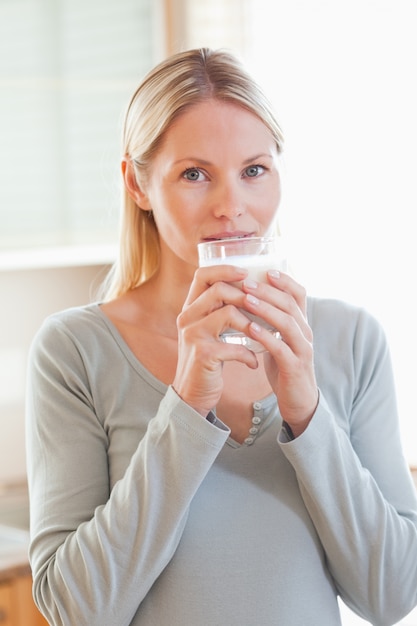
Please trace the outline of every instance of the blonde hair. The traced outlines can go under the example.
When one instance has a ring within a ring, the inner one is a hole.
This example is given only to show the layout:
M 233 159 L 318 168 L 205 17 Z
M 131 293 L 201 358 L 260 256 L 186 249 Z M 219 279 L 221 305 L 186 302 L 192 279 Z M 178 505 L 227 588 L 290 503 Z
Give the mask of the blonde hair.
M 226 51 L 201 48 L 175 54 L 156 66 L 144 79 L 132 97 L 126 113 L 123 132 L 123 154 L 132 164 L 137 183 L 143 185 L 150 170 L 153 159 L 167 131 L 174 120 L 188 108 L 200 102 L 215 99 L 238 104 L 256 115 L 268 128 L 275 139 L 278 152 L 282 152 L 283 142 L 282 132 L 274 116 L 271 105 L 259 87 L 236 58 Z M 112 268 L 103 287 L 104 299 L 108 300 L 121 295 L 134 288 L 146 280 L 157 270 L 159 262 L 159 237 L 155 221 L 147 212 L 140 209 L 124 188 L 119 239 L 119 257 Z

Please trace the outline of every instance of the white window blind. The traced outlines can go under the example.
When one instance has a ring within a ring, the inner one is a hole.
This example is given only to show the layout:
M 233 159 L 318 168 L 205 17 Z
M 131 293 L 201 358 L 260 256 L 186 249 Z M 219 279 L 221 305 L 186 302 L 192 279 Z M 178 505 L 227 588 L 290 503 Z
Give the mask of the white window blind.
M 118 174 L 120 123 L 128 98 L 136 85 L 155 60 L 155 3 L 150 0 L 120 0 L 116 2 L 90 0 L 0 0 L 0 250 L 38 246 L 106 243 L 114 240 L 119 201 Z
M 248 16 L 251 0 L 193 0 L 47 0 L 0 0 L 0 252 L 27 249 L 114 243 L 116 236 L 119 202 L 119 186 L 118 181 L 120 124 L 127 101 L 142 76 L 165 54 L 191 47 L 207 46 L 229 48 L 243 56 L 247 43 Z

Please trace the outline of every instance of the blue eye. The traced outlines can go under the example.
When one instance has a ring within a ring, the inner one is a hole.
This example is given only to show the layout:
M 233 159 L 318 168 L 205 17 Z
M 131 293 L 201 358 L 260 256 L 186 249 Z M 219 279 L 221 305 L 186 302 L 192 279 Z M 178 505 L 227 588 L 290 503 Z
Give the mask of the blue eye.
M 201 173 L 197 168 L 189 168 L 184 172 L 183 177 L 190 181 L 194 182 L 199 180 Z
M 259 165 L 250 165 L 245 171 L 245 175 L 248 177 L 256 177 L 263 173 L 265 169 L 263 166 Z

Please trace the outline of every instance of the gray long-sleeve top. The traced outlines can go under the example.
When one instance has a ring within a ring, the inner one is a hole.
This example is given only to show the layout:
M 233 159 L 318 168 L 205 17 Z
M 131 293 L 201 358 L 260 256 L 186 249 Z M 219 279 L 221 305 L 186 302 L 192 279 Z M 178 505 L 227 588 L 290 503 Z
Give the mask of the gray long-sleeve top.
M 52 625 L 81 626 L 276 626 L 335 626 L 340 623 L 337 595 L 373 625 L 391 625 L 406 614 L 417 604 L 417 501 L 414 487 L 402 452 L 390 359 L 384 334 L 375 319 L 362 310 L 337 301 L 309 299 L 309 320 L 314 333 L 316 375 L 320 389 L 320 403 L 307 430 L 293 441 L 287 437 L 273 394 L 254 403 L 253 429 L 243 445 L 231 440 L 229 429 L 213 416 L 210 422 L 199 415 L 141 365 L 97 304 L 58 313 L 46 321 L 34 340 L 29 365 L 27 413 L 28 474 L 31 504 L 31 558 L 35 600 Z

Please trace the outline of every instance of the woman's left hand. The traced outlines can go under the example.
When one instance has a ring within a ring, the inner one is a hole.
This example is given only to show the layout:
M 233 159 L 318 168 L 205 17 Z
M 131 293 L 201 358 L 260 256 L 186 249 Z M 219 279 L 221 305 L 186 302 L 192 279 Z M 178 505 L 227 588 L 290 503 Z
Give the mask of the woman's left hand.
M 249 328 L 252 338 L 263 344 L 267 351 L 264 355 L 265 367 L 270 384 L 277 397 L 282 418 L 290 425 L 295 437 L 303 432 L 312 418 L 318 403 L 318 390 L 315 377 L 313 355 L 313 334 L 307 320 L 306 301 L 306 290 L 287 274 L 272 271 L 268 273 L 269 284 L 257 283 L 247 281 L 243 283 L 243 288 L 247 295 L 245 306 L 249 312 L 263 319 L 280 332 L 281 338 L 276 338 L 267 330 L 254 323 Z

